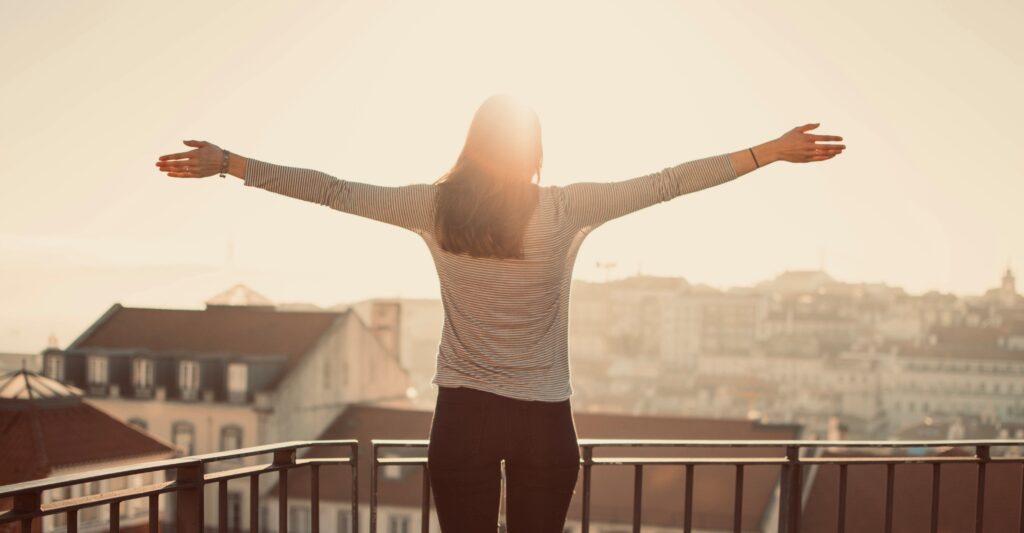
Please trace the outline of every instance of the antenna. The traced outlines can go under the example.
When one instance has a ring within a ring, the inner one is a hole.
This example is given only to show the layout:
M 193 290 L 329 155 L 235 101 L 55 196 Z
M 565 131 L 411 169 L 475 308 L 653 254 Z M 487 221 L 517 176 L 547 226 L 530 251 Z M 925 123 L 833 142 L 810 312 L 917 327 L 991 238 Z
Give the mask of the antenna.
M 609 282 L 609 272 L 616 267 L 616 263 L 611 261 L 597 261 L 596 264 L 597 268 L 604 271 L 604 282 Z

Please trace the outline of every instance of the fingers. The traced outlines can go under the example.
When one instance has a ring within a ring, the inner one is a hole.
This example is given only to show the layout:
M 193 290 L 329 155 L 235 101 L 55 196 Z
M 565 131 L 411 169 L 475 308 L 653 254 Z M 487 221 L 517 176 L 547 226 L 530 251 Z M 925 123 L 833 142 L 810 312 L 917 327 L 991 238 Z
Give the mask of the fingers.
M 178 170 L 197 167 L 199 166 L 197 160 L 187 159 L 186 160 L 168 161 L 160 161 L 155 164 L 161 168 L 177 169 Z
M 821 144 L 813 143 L 805 150 L 842 150 L 846 148 L 846 146 L 842 144 Z
M 197 154 L 198 150 L 192 150 L 190 151 L 171 154 L 160 156 L 159 159 L 161 161 L 173 159 L 181 159 L 190 157 Z
M 817 141 L 842 141 L 842 136 L 825 135 L 807 134 L 806 138 Z

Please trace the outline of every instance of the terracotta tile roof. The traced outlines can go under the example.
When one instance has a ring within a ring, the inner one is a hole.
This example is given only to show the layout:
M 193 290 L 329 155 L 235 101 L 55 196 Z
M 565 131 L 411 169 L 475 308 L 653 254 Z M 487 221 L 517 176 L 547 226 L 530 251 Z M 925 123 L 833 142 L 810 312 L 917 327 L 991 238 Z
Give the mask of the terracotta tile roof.
M 751 421 L 599 414 L 578 412 L 574 415 L 579 438 L 750 439 L 793 439 L 799 436 L 796 426 L 764 426 Z M 423 439 L 429 437 L 432 411 L 384 408 L 367 405 L 351 405 L 317 438 L 324 439 L 356 438 L 360 441 L 361 498 L 364 503 L 368 501 L 371 439 Z M 735 470 L 732 466 L 697 467 L 695 478 L 694 507 L 694 529 L 731 529 Z M 681 527 L 683 519 L 684 476 L 682 467 L 649 466 L 644 468 L 643 507 L 644 523 Z M 602 466 L 594 468 L 592 500 L 593 521 L 631 523 L 633 467 Z M 761 522 L 778 478 L 778 467 L 748 467 L 745 473 L 743 522 L 752 528 Z M 379 479 L 381 504 L 420 507 L 423 471 L 417 467 L 404 467 L 406 473 L 401 480 Z M 691 449 L 687 454 L 695 457 L 785 455 L 782 449 L 737 449 L 727 450 Z M 597 457 L 618 456 L 651 457 L 675 455 L 670 451 L 647 448 L 608 448 L 597 451 Z M 321 498 L 336 501 L 350 501 L 349 483 L 322 481 L 341 478 L 322 476 Z M 289 477 L 289 496 L 296 498 L 309 498 L 309 469 L 297 469 Z M 582 472 L 569 514 L 569 520 L 578 520 L 581 515 Z M 327 456 L 338 452 L 318 448 L 311 456 Z M 423 450 L 417 450 L 409 456 L 422 456 Z M 398 453 L 402 450 L 387 449 Z
M 95 348 L 114 349 L 133 349 L 170 354 L 177 352 L 192 353 L 252 355 L 283 355 L 293 362 L 308 352 L 339 318 L 346 316 L 346 312 L 316 312 L 282 311 L 260 307 L 230 306 L 212 306 L 202 310 L 129 308 L 116 304 L 99 321 L 70 346 L 68 350 Z
M 930 531 L 931 487 L 932 466 L 928 464 L 905 464 L 895 466 L 893 533 L 925 533 Z M 846 531 L 857 532 L 884 531 L 886 470 L 885 465 L 855 465 L 848 468 Z M 939 531 L 946 533 L 974 531 L 977 479 L 977 467 L 973 465 L 943 465 L 941 473 Z M 993 463 L 987 466 L 986 476 L 984 521 L 985 531 L 1002 532 L 1017 531 L 1021 501 L 1021 468 L 1019 464 Z M 813 479 L 801 523 L 801 531 L 836 531 L 838 516 L 838 466 L 828 465 L 820 468 Z M 964 455 L 955 451 L 950 454 Z
M 4 457 L 0 464 L 0 486 L 49 476 L 55 468 L 161 455 L 171 457 L 176 452 L 172 447 L 142 432 L 119 421 L 75 396 L 62 395 L 57 397 L 6 399 L 0 405 L 0 453 Z M 49 379 L 28 372 L 36 381 Z

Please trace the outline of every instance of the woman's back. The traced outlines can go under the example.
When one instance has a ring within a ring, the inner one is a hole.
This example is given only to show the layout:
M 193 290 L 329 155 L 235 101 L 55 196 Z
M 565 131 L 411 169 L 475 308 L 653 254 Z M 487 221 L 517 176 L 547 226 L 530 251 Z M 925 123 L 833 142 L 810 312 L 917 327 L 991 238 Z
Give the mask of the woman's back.
M 524 230 L 522 259 L 494 259 L 452 254 L 442 250 L 431 232 L 422 234 L 433 256 L 439 279 L 445 317 L 433 383 L 444 386 L 468 385 L 513 398 L 549 401 L 559 401 L 570 396 L 567 340 L 569 291 L 573 263 L 584 233 L 567 224 L 559 202 L 560 188 L 541 186 L 537 204 Z

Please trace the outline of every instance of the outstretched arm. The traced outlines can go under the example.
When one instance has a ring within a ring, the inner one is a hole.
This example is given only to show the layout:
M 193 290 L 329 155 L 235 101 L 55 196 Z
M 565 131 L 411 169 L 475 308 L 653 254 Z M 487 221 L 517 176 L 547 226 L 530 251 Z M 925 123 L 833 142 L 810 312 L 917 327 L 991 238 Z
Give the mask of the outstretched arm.
M 418 233 L 428 232 L 432 229 L 435 186 L 427 184 L 418 184 L 389 187 L 339 179 L 321 171 L 273 164 L 231 153 L 228 160 L 227 172 L 243 180 L 245 185 L 259 188 L 298 199 L 327 206 L 334 209 L 409 229 Z M 188 178 L 206 177 L 217 173 L 223 161 L 221 149 L 204 141 L 186 141 L 186 145 L 198 147 L 193 151 L 162 156 L 157 165 L 170 176 Z
M 793 129 L 777 139 L 746 149 L 687 162 L 650 174 L 622 181 L 605 183 L 587 182 L 574 183 L 561 188 L 562 208 L 570 224 L 587 232 L 608 221 L 658 203 L 730 181 L 740 176 L 777 161 L 806 162 L 827 160 L 842 152 L 844 145 L 821 145 L 818 141 L 843 140 L 838 136 L 806 134 L 807 130 L 815 128 L 818 124 L 808 124 Z

